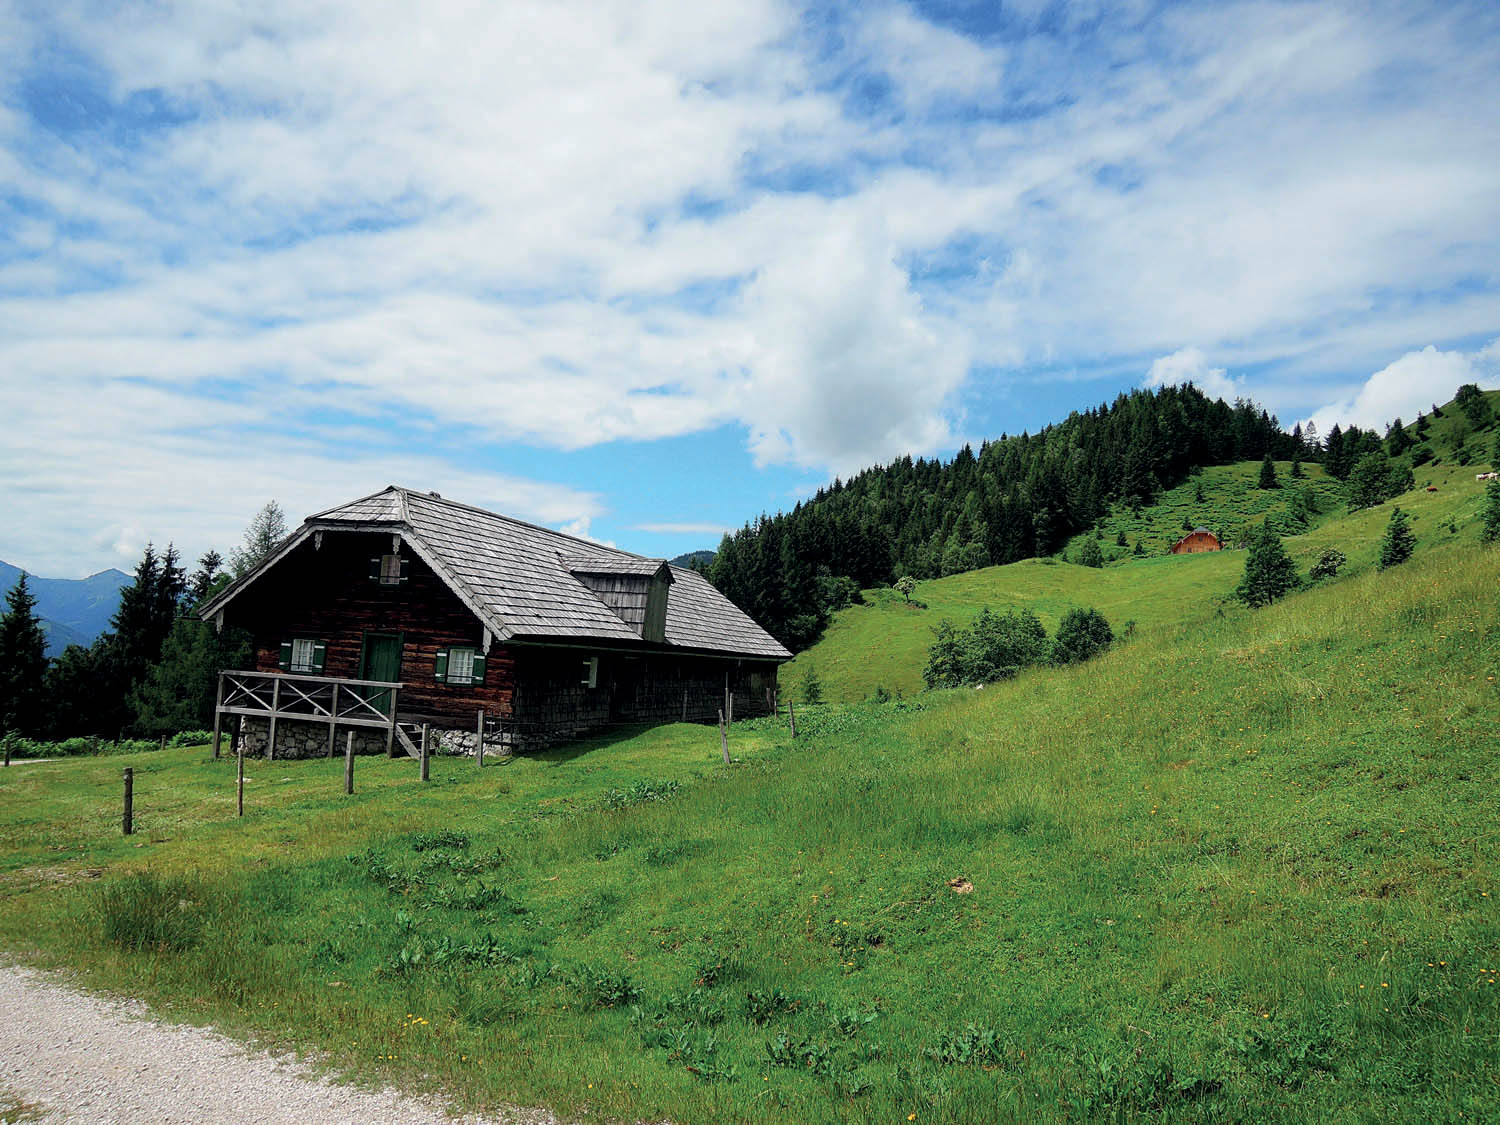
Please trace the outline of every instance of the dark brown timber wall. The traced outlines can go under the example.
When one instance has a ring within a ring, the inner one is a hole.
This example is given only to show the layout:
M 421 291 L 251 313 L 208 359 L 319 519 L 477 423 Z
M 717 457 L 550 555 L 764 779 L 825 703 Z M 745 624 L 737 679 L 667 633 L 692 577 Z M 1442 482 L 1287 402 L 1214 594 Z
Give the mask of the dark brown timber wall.
M 397 701 L 403 717 L 450 720 L 455 727 L 472 727 L 480 707 L 490 714 L 509 713 L 515 679 L 513 653 L 494 645 L 487 659 L 485 679 L 481 685 L 447 685 L 434 680 L 435 657 L 441 647 L 482 645 L 482 627 L 475 616 L 422 561 L 405 549 L 402 556 L 410 560 L 408 582 L 387 587 L 369 579 L 369 559 L 390 551 L 391 541 L 387 534 L 328 532 L 317 549 L 310 540 L 255 583 L 229 607 L 229 624 L 247 628 L 254 636 L 256 669 L 277 671 L 281 643 L 295 638 L 315 638 L 328 646 L 323 676 L 359 679 L 365 633 L 401 634 L 402 644 L 399 678 L 405 685 Z
M 401 552 L 408 562 L 408 581 L 392 587 L 368 579 L 371 558 L 391 551 L 389 533 L 325 533 L 320 549 L 308 540 L 236 599 L 227 612 L 227 623 L 252 632 L 257 670 L 276 671 L 282 642 L 305 637 L 327 645 L 323 676 L 359 679 L 366 633 L 400 634 L 402 640 L 398 716 L 458 734 L 473 734 L 481 707 L 488 721 L 487 745 L 522 750 L 537 749 L 616 726 L 678 721 L 715 722 L 725 701 L 726 676 L 734 694 L 735 718 L 766 714 L 766 689 L 776 687 L 775 662 L 670 653 L 628 653 L 532 643 L 491 646 L 482 685 L 447 685 L 434 680 L 436 651 L 451 646 L 482 646 L 482 627 L 476 617 L 408 547 Z M 445 738 L 442 747 L 472 753 L 472 740 Z M 595 687 L 585 685 L 589 658 L 599 659 Z M 289 737 L 278 728 L 278 755 Z

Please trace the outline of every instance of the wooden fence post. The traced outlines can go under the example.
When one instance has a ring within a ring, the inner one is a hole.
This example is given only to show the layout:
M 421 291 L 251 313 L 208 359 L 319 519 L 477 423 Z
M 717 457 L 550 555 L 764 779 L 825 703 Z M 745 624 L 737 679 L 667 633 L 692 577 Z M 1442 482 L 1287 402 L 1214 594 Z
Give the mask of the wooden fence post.
M 123 770 L 123 809 L 122 826 L 124 835 L 129 835 L 133 833 L 133 768 L 126 766 Z
M 421 729 L 420 756 L 420 780 L 428 783 L 430 776 L 429 769 L 430 755 L 428 737 L 428 723 L 423 723 Z
M 11 763 L 12 749 L 10 739 L 3 739 L 4 747 L 4 765 L 7 769 Z
M 244 742 L 243 717 L 241 717 L 235 742 L 237 762 L 237 816 L 243 817 L 244 807 L 243 795 L 244 777 Z
M 355 732 L 351 729 L 347 734 L 345 756 L 345 792 L 348 796 L 353 793 L 354 759 L 354 740 Z
M 727 726 L 723 709 L 719 710 L 719 725 L 721 736 L 721 745 L 724 763 L 728 766 L 731 762 L 728 746 L 727 733 Z
M 794 702 L 789 699 L 789 721 L 792 740 L 796 738 L 795 713 Z
M 688 716 L 688 710 L 689 692 L 687 687 L 684 687 L 683 693 L 682 716 L 682 722 L 686 723 Z
M 213 741 L 213 759 L 217 761 L 220 757 L 221 729 L 222 718 L 221 709 L 223 701 L 223 676 L 221 672 L 218 678 L 214 716 Z
M 478 711 L 476 739 L 476 758 L 478 767 L 482 768 L 484 764 L 484 711 L 481 707 Z

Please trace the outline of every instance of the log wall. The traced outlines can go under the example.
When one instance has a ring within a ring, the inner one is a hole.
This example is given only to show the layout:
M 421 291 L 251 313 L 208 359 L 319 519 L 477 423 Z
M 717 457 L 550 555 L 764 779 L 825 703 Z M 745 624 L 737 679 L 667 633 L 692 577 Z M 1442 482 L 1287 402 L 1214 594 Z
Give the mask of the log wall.
M 483 685 L 474 686 L 447 685 L 434 680 L 435 656 L 440 648 L 466 645 L 481 649 L 483 629 L 476 617 L 421 560 L 403 552 L 410 559 L 408 582 L 386 587 L 368 578 L 370 558 L 390 551 L 389 535 L 327 532 L 320 549 L 308 542 L 260 579 L 228 608 L 229 623 L 248 629 L 254 637 L 255 669 L 277 671 L 281 642 L 297 637 L 316 638 L 328 645 L 323 675 L 358 679 L 365 632 L 402 633 L 403 646 L 399 680 L 405 683 L 398 701 L 402 716 L 451 720 L 456 727 L 471 726 L 480 707 L 495 715 L 509 712 L 514 682 L 514 656 L 502 646 L 491 646 Z

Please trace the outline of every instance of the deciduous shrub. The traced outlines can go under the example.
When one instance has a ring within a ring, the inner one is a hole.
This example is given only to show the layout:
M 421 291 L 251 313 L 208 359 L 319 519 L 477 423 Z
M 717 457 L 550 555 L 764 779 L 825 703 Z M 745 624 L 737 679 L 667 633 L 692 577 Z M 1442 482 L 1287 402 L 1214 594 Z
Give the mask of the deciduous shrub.
M 201 729 L 182 731 L 170 738 L 167 746 L 179 748 L 209 744 L 212 740 L 212 731 Z
M 1330 547 L 1323 550 L 1311 568 L 1308 576 L 1315 581 L 1336 576 L 1339 571 L 1346 563 L 1347 559 L 1343 552 L 1335 548 Z
M 1059 664 L 1077 663 L 1091 658 L 1107 649 L 1113 641 L 1114 634 L 1106 618 L 1096 609 L 1072 608 L 1062 618 L 1053 646 L 1053 661 Z

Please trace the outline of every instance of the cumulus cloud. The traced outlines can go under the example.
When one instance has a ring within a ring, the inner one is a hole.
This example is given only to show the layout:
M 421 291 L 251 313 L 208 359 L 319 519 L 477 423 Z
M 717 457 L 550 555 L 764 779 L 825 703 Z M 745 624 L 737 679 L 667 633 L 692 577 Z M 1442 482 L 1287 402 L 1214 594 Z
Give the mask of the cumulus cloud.
M 856 219 L 837 222 L 816 239 L 762 271 L 748 289 L 745 300 L 749 333 L 740 415 L 750 420 L 750 448 L 761 463 L 788 461 L 847 473 L 885 456 L 935 449 L 950 438 L 944 407 L 966 373 L 967 360 L 960 330 L 929 315 L 893 256 L 891 244 Z
M 1196 347 L 1186 347 L 1153 361 L 1143 384 L 1146 388 L 1157 388 L 1191 383 L 1210 398 L 1220 398 L 1231 402 L 1245 394 L 1244 380 L 1230 377 L 1222 367 L 1210 367 L 1204 353 Z
M 1409 423 L 1417 414 L 1449 400 L 1458 387 L 1466 383 L 1478 383 L 1486 388 L 1494 385 L 1500 372 L 1500 338 L 1472 353 L 1441 350 L 1432 345 L 1405 354 L 1374 373 L 1351 395 L 1315 411 L 1311 418 L 1322 434 L 1335 424 L 1346 425 L 1352 424 L 1381 431 L 1398 416 Z

